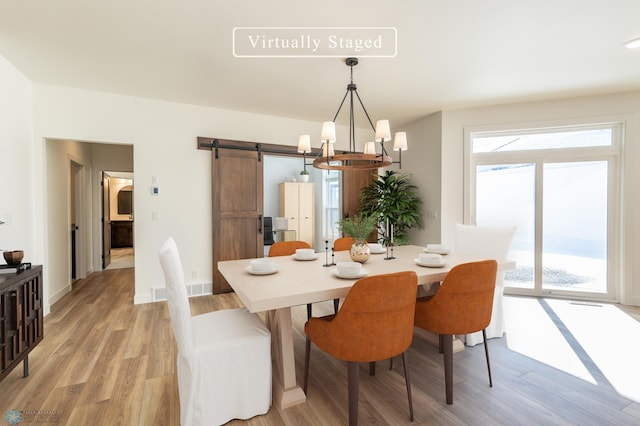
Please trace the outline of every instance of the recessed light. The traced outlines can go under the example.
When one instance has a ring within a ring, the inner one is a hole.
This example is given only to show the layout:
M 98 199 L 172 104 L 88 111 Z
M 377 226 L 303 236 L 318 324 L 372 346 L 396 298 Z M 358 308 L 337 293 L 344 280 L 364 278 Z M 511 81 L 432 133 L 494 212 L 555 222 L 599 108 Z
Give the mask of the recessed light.
M 629 49 L 640 48 L 640 37 L 636 38 L 635 38 L 624 43 L 624 46 Z

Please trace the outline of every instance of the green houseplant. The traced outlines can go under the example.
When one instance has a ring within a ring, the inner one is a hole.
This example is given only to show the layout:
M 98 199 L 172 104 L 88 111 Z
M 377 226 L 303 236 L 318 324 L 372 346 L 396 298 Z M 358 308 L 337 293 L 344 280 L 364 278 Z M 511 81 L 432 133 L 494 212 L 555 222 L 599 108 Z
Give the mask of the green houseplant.
M 366 241 L 368 237 L 377 227 L 377 217 L 361 213 L 351 218 L 345 219 L 338 222 L 340 228 L 344 235 L 350 235 L 355 241 L 350 250 L 350 256 L 353 261 L 364 263 L 369 259 L 371 251 Z
M 408 231 L 414 227 L 422 228 L 422 216 L 421 207 L 422 203 L 417 192 L 417 187 L 410 182 L 408 174 L 398 174 L 393 171 L 386 171 L 384 175 L 379 176 L 377 180 L 361 191 L 360 206 L 361 211 L 377 218 L 379 238 L 387 245 L 392 241 L 389 228 L 393 226 L 393 241 L 395 245 L 401 245 L 409 243 Z
M 303 182 L 308 182 L 310 176 L 308 171 L 306 170 L 302 170 L 301 172 L 300 170 L 300 175 L 302 183 Z
M 357 241 L 366 241 L 368 237 L 377 227 L 377 219 L 375 216 L 371 216 L 361 213 L 353 217 L 338 222 L 340 229 L 343 233 L 352 237 Z

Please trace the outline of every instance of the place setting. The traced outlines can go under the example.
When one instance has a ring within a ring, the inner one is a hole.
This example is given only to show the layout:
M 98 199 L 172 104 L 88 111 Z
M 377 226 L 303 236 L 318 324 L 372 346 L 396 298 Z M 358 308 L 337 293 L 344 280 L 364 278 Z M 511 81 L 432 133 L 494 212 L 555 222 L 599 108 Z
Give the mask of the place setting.
M 331 270 L 332 275 L 338 278 L 347 279 L 358 279 L 363 277 L 367 275 L 369 271 L 367 269 L 363 268 L 361 263 L 357 262 L 337 262 L 336 267 Z
M 420 266 L 434 268 L 438 268 L 446 266 L 446 261 L 441 254 L 435 253 L 420 253 L 418 258 L 414 259 L 415 263 Z
M 257 259 L 253 259 L 250 263 L 245 269 L 246 272 L 252 275 L 269 275 L 278 272 L 279 267 L 272 259 L 268 258 L 259 258 Z
M 432 253 L 441 255 L 445 255 L 449 253 L 449 249 L 445 246 L 441 244 L 427 244 L 427 246 L 423 250 L 427 253 Z
M 373 254 L 382 254 L 386 253 L 386 249 L 382 244 L 378 243 L 368 243 L 368 245 L 370 249 L 370 253 Z
M 300 249 L 296 249 L 296 251 L 294 255 L 293 256 L 294 259 L 298 261 L 310 261 L 318 259 L 318 253 L 316 253 L 314 249 L 310 248 L 302 248 Z

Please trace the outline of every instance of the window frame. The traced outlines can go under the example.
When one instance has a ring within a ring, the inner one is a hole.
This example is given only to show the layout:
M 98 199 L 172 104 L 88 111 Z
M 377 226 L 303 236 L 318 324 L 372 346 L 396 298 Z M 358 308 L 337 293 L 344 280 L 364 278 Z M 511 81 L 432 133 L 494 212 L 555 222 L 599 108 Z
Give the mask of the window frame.
M 466 224 L 476 224 L 476 167 L 486 165 L 533 163 L 535 168 L 535 253 L 535 276 L 533 289 L 524 289 L 512 287 L 505 287 L 505 293 L 509 294 L 579 298 L 585 300 L 618 301 L 622 290 L 621 275 L 621 223 L 622 201 L 621 197 L 622 173 L 622 155 L 624 127 L 624 120 L 606 120 L 598 121 L 584 120 L 583 122 L 549 123 L 534 123 L 527 125 L 501 125 L 464 127 L 464 186 L 463 219 Z M 582 162 L 585 161 L 606 161 L 608 169 L 607 206 L 607 293 L 594 293 L 570 290 L 550 290 L 542 288 L 541 266 L 542 262 L 542 205 L 544 164 L 567 162 Z M 601 129 L 607 128 L 612 130 L 612 145 L 597 146 L 523 150 L 472 153 L 474 136 L 496 136 L 550 133 L 568 131 Z

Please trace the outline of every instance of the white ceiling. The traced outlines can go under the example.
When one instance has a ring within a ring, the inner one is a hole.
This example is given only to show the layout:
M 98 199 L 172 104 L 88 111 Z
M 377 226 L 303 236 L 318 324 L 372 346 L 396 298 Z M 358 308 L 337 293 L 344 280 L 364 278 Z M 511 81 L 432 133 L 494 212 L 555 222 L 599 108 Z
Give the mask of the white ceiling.
M 640 35 L 640 0 L 500 0 L 310 1 L 118 0 L 101 1 L 73 0 L 0 0 L 0 53 L 33 82 L 51 84 L 320 121 L 331 120 L 346 89 L 350 73 L 342 58 L 236 58 L 232 53 L 232 32 L 234 27 L 396 27 L 399 51 L 394 58 L 361 58 L 353 74 L 361 96 L 373 120 L 384 117 L 400 124 L 433 112 L 473 106 L 626 91 L 640 90 L 640 50 L 623 49 L 622 43 Z

